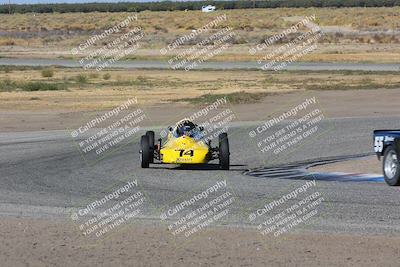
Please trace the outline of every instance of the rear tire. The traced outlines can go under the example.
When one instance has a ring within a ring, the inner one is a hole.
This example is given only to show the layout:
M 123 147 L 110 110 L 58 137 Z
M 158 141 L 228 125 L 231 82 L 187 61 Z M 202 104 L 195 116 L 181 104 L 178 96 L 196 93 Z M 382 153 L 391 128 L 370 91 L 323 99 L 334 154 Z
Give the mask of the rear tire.
M 219 161 L 221 169 L 225 170 L 229 170 L 230 166 L 230 159 L 229 142 L 228 138 L 227 133 L 223 133 L 219 135 Z
M 141 156 L 141 167 L 144 168 L 149 168 L 150 158 L 150 153 L 149 138 L 147 135 L 143 135 L 141 138 L 141 144 L 140 142 L 141 148 L 140 154 Z
M 145 135 L 149 137 L 150 156 L 149 162 L 151 163 L 154 163 L 154 155 L 155 139 L 155 135 L 154 131 L 147 131 Z
M 384 175 L 385 181 L 388 185 L 393 186 L 399 186 L 400 184 L 400 164 L 399 162 L 397 153 L 394 147 L 395 146 L 388 146 L 385 150 L 384 154 L 382 167 Z

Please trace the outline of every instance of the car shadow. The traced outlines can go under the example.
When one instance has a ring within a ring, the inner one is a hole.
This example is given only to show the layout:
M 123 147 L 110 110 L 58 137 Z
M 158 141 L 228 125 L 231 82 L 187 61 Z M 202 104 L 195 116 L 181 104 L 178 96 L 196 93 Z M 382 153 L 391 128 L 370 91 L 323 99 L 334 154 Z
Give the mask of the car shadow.
M 222 170 L 219 164 L 212 163 L 204 164 L 194 164 L 174 165 L 167 165 L 160 163 L 152 163 L 154 164 L 150 164 L 150 168 L 156 169 L 177 170 L 188 170 L 209 171 L 225 171 L 223 170 Z M 231 165 L 230 166 L 230 170 L 226 170 L 229 171 L 243 171 L 247 170 L 247 165 L 233 164 Z

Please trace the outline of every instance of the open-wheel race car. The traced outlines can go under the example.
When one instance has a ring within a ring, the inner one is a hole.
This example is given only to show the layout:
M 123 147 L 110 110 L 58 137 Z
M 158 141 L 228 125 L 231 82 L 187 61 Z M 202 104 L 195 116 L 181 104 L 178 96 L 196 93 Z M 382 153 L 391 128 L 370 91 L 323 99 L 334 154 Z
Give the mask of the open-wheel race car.
M 229 170 L 230 162 L 230 158 L 229 143 L 227 133 L 219 133 L 218 147 L 212 147 L 211 140 L 207 141 L 203 140 L 203 134 L 204 128 L 195 124 L 188 120 L 180 120 L 173 129 L 173 127 L 168 128 L 169 132 L 165 143 L 163 143 L 162 138 L 158 139 L 158 143 L 155 143 L 155 135 L 153 131 L 147 131 L 145 135 L 141 136 L 140 147 L 141 168 L 148 168 L 150 163 L 154 163 L 155 159 L 164 164 L 178 164 L 182 165 L 189 164 L 205 164 L 212 160 L 219 159 L 220 168 L 224 170 Z

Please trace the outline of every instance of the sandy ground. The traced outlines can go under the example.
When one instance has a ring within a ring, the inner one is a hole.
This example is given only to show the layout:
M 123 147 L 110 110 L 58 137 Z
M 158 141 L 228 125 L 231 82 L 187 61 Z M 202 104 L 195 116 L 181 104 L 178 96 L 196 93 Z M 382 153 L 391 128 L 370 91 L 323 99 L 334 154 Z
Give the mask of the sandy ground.
M 326 91 L 315 91 L 299 92 L 267 96 L 260 103 L 236 105 L 233 108 L 238 121 L 261 121 L 275 114 L 279 114 L 288 110 L 303 102 L 307 98 L 315 96 L 321 109 L 324 113 L 326 118 L 348 117 L 381 116 L 395 116 L 398 114 L 393 111 L 398 109 L 398 104 L 400 101 L 400 89 L 379 89 L 375 90 Z M 81 125 L 82 122 L 87 121 L 103 113 L 102 111 L 79 111 L 59 109 L 32 111 L 11 111 L 8 109 L 2 109 L 0 104 L 0 132 L 30 131 L 53 130 L 60 130 L 71 129 Z M 191 106 L 187 104 L 173 104 L 143 105 L 141 106 L 149 118 L 152 125 L 164 125 L 169 123 L 171 119 L 187 112 L 200 110 L 202 106 Z
M 161 227 L 130 225 L 111 236 L 104 239 L 90 240 L 82 237 L 76 227 L 70 223 L 61 221 L 57 222 L 51 222 L 43 220 L 3 218 L 0 221 L 0 259 L 3 266 L 160 266 L 338 266 L 398 266 L 398 262 L 400 250 L 400 238 L 396 237 L 318 234 L 313 233 L 284 235 L 277 238 L 271 237 L 266 238 L 254 231 L 235 228 L 219 229 L 207 229 L 200 235 L 189 240 L 184 244 L 177 244 L 171 240 L 171 234 Z
M 382 173 L 381 161 L 378 160 L 376 156 L 372 156 L 368 157 L 355 160 L 351 160 L 332 164 L 325 165 L 314 167 L 309 169 L 309 171 L 324 172 L 335 172 L 358 173 L 363 173 L 378 174 Z

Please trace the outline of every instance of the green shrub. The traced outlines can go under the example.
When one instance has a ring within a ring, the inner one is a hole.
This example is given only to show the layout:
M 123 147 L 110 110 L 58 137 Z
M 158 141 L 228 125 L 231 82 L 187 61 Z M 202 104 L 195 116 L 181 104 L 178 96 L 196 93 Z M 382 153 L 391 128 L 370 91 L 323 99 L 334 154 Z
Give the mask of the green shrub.
M 103 75 L 103 79 L 105 80 L 109 80 L 111 77 L 112 76 L 108 73 L 106 73 Z
M 13 81 L 7 78 L 5 80 L 1 80 L 0 83 L 0 91 L 10 91 L 17 88 L 17 86 L 16 82 Z
M 27 91 L 49 91 L 60 90 L 64 90 L 66 89 L 66 85 L 62 84 L 53 84 L 41 82 L 27 82 L 29 83 L 25 83 L 20 86 L 22 90 Z

